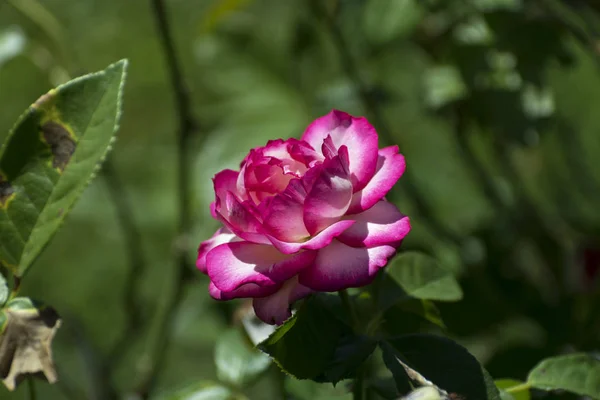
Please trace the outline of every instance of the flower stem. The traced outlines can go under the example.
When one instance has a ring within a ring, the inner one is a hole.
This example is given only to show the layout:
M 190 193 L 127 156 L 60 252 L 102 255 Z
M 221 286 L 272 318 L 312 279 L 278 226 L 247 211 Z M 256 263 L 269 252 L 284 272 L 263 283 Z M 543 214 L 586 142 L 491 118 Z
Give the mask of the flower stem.
M 357 369 L 356 373 L 356 377 L 354 378 L 352 390 L 353 400 L 365 400 L 365 387 L 364 382 L 365 374 L 365 370 L 362 366 Z
M 338 293 L 343 305 L 350 317 L 353 329 L 355 333 L 359 333 L 361 331 L 360 320 L 357 312 L 346 290 L 340 290 Z M 356 371 L 356 376 L 353 383 L 352 392 L 354 400 L 364 400 L 365 388 L 364 382 L 366 369 L 365 366 L 359 366 Z
M 339 290 L 338 293 L 344 307 L 350 316 L 353 329 L 356 333 L 360 328 L 360 323 L 358 315 L 348 294 L 346 290 Z

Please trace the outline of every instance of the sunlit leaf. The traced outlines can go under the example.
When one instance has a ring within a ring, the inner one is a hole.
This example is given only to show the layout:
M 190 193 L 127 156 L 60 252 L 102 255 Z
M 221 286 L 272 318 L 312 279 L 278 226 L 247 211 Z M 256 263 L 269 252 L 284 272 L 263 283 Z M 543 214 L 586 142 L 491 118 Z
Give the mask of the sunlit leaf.
M 17 55 L 21 54 L 25 47 L 26 41 L 25 37 L 21 29 L 17 26 L 13 26 L 6 29 L 0 33 L 0 67 L 6 62 L 17 56 Z
M 202 381 L 179 390 L 172 394 L 161 397 L 164 400 L 242 400 L 244 397 L 236 397 L 229 388 L 214 382 Z
M 425 101 L 426 105 L 432 108 L 439 108 L 447 104 L 463 98 L 467 95 L 468 90 L 457 68 L 453 66 L 448 65 L 446 66 L 439 66 L 433 67 L 425 71 L 424 81 L 425 91 Z
M 110 66 L 106 70 L 78 78 L 49 92 L 34 103 L 18 121 L 0 151 L 0 234 L 2 241 L 0 248 L 0 261 L 18 276 L 23 276 L 41 251 L 52 237 L 98 168 L 108 151 L 118 124 L 127 61 L 123 60 Z
M 521 390 L 514 392 L 510 392 L 505 389 L 513 388 L 519 386 L 523 384 L 523 382 L 517 380 L 511 379 L 499 379 L 494 382 L 496 386 L 500 391 L 500 396 L 502 400 L 530 400 L 531 398 L 530 393 L 528 389 Z
M 223 382 L 236 386 L 241 387 L 254 381 L 271 365 L 271 361 L 267 355 L 254 348 L 239 330 L 233 329 L 224 333 L 217 342 L 215 349 L 215 361 L 217 369 L 217 377 Z
M 435 259 L 425 254 L 414 252 L 405 252 L 396 257 L 386 269 L 387 274 L 409 295 L 416 298 L 429 300 L 448 301 L 456 301 L 462 299 L 462 291 L 452 272 L 440 266 Z
M 544 390 L 564 390 L 572 392 L 582 396 L 589 396 L 597 399 L 600 394 L 600 360 L 584 353 L 579 353 L 548 358 L 542 361 L 530 371 L 527 381 L 532 387 Z
M 4 304 L 8 298 L 10 293 L 5 277 L 0 272 L 0 306 Z

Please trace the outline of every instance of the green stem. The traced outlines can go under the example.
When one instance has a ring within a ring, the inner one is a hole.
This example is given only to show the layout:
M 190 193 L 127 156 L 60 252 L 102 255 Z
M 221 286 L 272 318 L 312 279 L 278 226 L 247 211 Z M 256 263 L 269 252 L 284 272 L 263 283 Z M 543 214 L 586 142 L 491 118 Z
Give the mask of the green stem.
M 360 320 L 357 312 L 346 290 L 340 290 L 338 292 L 344 308 L 345 308 L 351 319 L 352 326 L 355 333 L 359 333 L 361 331 Z M 352 391 L 354 400 L 365 400 L 365 384 L 364 384 L 366 369 L 364 365 L 357 368 L 356 375 L 354 379 Z
M 365 370 L 362 366 L 357 369 L 355 378 L 353 384 L 352 390 L 353 400 L 365 400 L 365 383 L 364 385 L 365 377 Z
M 27 380 L 28 386 L 29 400 L 35 400 L 37 399 L 34 381 L 32 377 L 28 377 Z
M 352 325 L 355 332 L 360 329 L 360 323 L 358 315 L 348 294 L 346 290 L 339 290 L 338 293 L 344 307 L 348 313 L 351 319 Z
M 527 383 L 525 383 L 508 388 L 504 389 L 506 392 L 510 393 L 514 393 L 531 389 L 531 384 L 526 382 Z

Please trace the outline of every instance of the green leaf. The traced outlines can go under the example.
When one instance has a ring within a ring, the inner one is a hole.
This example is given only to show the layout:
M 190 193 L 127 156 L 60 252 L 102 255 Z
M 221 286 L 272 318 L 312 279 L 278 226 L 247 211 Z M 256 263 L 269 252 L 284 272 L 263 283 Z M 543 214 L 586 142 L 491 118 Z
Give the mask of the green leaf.
M 367 38 L 376 43 L 383 43 L 411 33 L 421 20 L 424 14 L 424 10 L 417 0 L 369 0 L 365 7 L 363 25 L 365 34 Z
M 304 302 L 296 313 L 276 330 L 269 338 L 259 344 L 259 348 L 271 356 L 280 367 L 285 372 L 299 379 L 314 379 L 325 373 L 326 369 L 334 361 L 337 346 L 343 336 L 349 333 L 350 329 L 331 313 L 322 299 L 328 296 L 313 295 Z
M 596 399 L 600 398 L 600 360 L 583 353 L 566 355 L 554 357 L 543 360 L 529 372 L 527 383 L 538 389 L 547 390 L 564 390 L 572 392 L 582 396 L 589 396 Z
M 367 336 L 350 334 L 342 338 L 335 351 L 333 359 L 326 368 L 323 381 L 337 384 L 340 380 L 353 378 L 358 367 L 370 356 L 377 346 L 377 341 Z
M 238 387 L 242 387 L 256 380 L 271 365 L 271 361 L 268 356 L 254 348 L 239 330 L 233 329 L 224 333 L 217 342 L 215 349 L 215 361 L 219 380 Z
M 292 378 L 287 378 L 285 381 L 285 388 L 287 393 L 293 396 L 293 400 L 352 400 L 352 394 L 348 393 L 348 389 L 341 384 L 334 387 L 329 383 L 319 383 L 309 380 L 300 380 Z
M 452 272 L 441 267 L 436 260 L 431 257 L 421 253 L 413 252 L 405 252 L 396 257 L 386 269 L 386 273 L 409 295 L 416 298 L 428 300 L 449 301 L 456 301 L 462 299 L 462 291 Z
M 449 393 L 469 399 L 494 400 L 500 400 L 499 393 L 492 380 L 476 359 L 463 347 L 449 339 L 439 336 L 427 334 L 412 334 L 398 337 L 384 341 L 381 346 L 388 368 L 391 364 L 391 360 L 395 360 L 398 367 L 394 369 L 390 369 L 395 376 L 399 376 L 399 367 L 403 367 L 411 380 L 424 384 L 430 382 Z
M 526 388 L 522 388 L 524 389 L 512 392 L 507 391 L 506 389 L 510 389 L 518 387 L 523 387 L 524 383 L 520 381 L 512 379 L 499 379 L 494 382 L 496 386 L 500 391 L 500 396 L 502 400 L 530 400 L 531 398 L 529 390 Z
M 161 397 L 165 400 L 225 400 L 242 399 L 235 396 L 230 389 L 217 383 L 208 381 L 202 381 L 184 388 L 172 394 Z
M 449 65 L 444 66 L 438 66 L 429 68 L 425 73 L 424 82 L 425 88 L 425 103 L 430 107 L 436 109 L 441 107 L 447 104 L 464 98 L 468 94 L 468 90 L 459 71 L 456 67 Z
M 10 292 L 9 288 L 8 288 L 6 280 L 2 273 L 0 273 L 0 306 L 4 305 L 4 304 L 7 300 L 9 296 Z
M 50 240 L 93 176 L 109 150 L 114 134 L 117 130 L 127 61 L 123 60 L 110 66 L 103 71 L 78 78 L 54 89 L 36 101 L 17 122 L 0 151 L 0 236 L 2 240 L 0 247 L 0 259 L 16 276 L 23 276 L 44 247 Z
M 22 53 L 25 47 L 26 41 L 25 35 L 18 26 L 11 26 L 0 33 L 0 68 L 5 63 Z

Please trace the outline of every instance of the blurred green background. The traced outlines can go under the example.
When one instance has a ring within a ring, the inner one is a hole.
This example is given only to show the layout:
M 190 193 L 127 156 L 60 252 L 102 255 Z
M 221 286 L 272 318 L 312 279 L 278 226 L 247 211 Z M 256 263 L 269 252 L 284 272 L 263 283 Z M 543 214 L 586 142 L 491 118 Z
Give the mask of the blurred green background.
M 222 168 L 236 168 L 249 149 L 275 138 L 299 137 L 309 122 L 335 108 L 370 118 L 386 144 L 397 143 L 407 160 L 407 172 L 390 197 L 411 218 L 413 229 L 403 247 L 431 253 L 460 276 L 466 298 L 458 304 L 439 305 L 450 335 L 468 347 L 496 378 L 522 378 L 541 358 L 569 351 L 600 351 L 600 161 L 600 9 L 594 1 L 516 0 L 167 0 L 167 8 L 198 125 L 192 152 L 193 231 L 189 257 L 193 259 L 196 245 L 211 235 L 217 227 L 207 208 L 213 196 L 211 177 Z M 20 114 L 44 92 L 72 77 L 101 69 L 122 57 L 130 60 L 121 126 L 111 160 L 142 237 L 143 270 L 136 279 L 135 292 L 142 315 L 128 316 L 124 308 L 128 264 L 127 245 L 104 174 L 95 179 L 25 281 L 22 293 L 54 306 L 65 319 L 53 346 L 61 383 L 54 386 L 36 383 L 39 399 L 107 398 L 108 384 L 126 394 L 148 368 L 147 349 L 152 348 L 175 277 L 174 245 L 177 219 L 175 114 L 174 99 L 149 0 L 4 0 L 0 2 L 0 140 L 4 138 Z M 176 315 L 172 343 L 159 375 L 158 392 L 215 377 L 213 349 L 216 339 L 231 322 L 232 307 L 211 301 L 206 291 L 207 279 L 194 270 L 197 279 L 185 289 L 184 300 Z M 116 365 L 106 372 L 106 357 L 120 337 L 128 319 L 135 317 L 140 329 Z M 275 368 L 248 391 L 250 399 L 281 399 Z M 11 394 L 1 387 L 0 399 L 26 399 L 26 388 Z

